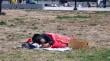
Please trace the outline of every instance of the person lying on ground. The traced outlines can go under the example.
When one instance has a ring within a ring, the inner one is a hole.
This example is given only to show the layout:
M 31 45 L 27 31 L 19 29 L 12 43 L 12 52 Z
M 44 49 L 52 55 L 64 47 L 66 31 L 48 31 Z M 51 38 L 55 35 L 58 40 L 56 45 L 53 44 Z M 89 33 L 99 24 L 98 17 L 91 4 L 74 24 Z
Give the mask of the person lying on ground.
M 27 40 L 25 46 L 23 43 L 22 47 L 23 46 L 27 48 L 31 48 L 29 49 L 34 48 L 63 48 L 67 47 L 78 48 L 87 47 L 88 46 L 88 42 L 86 41 L 77 40 L 75 37 L 71 37 L 64 35 L 53 33 L 44 33 L 42 34 L 34 34 L 32 38 L 30 38 Z

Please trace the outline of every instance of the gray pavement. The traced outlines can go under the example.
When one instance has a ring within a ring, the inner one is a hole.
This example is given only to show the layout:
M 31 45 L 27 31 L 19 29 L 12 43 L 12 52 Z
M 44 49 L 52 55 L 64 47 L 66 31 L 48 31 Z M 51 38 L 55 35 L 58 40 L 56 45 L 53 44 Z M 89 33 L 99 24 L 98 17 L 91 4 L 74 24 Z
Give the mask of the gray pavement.
M 91 7 L 77 7 L 77 10 L 80 11 L 110 11 L 110 7 L 103 8 Z M 43 7 L 43 10 L 60 10 L 73 11 L 74 9 L 74 7 Z
M 93 7 L 87 8 L 89 7 L 84 7 L 82 8 L 78 8 L 79 11 L 110 11 L 110 7 L 102 8 Z

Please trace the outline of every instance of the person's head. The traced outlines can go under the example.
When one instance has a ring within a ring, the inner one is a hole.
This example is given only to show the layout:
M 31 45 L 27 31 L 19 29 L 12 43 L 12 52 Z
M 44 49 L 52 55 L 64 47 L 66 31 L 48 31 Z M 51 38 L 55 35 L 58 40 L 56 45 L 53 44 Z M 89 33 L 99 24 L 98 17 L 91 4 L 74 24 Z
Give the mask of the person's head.
M 33 43 L 43 44 L 47 42 L 46 41 L 43 36 L 42 38 L 42 35 L 38 34 L 34 34 L 34 36 L 32 38 Z

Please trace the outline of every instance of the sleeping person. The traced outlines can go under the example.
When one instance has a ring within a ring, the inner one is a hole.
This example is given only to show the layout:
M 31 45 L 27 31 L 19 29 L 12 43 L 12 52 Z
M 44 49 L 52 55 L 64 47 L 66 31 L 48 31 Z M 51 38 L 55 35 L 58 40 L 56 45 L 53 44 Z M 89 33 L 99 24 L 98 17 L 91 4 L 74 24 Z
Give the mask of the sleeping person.
M 44 33 L 42 34 L 34 34 L 33 37 L 28 39 L 25 44 L 27 44 L 29 48 L 34 48 L 38 47 L 36 48 L 49 48 L 47 47 L 56 48 L 61 48 L 68 47 L 68 44 L 71 38 L 67 36 L 54 33 Z M 25 46 L 26 47 L 24 44 L 21 46 Z M 36 47 L 35 47 L 35 46 L 36 46 Z
M 34 34 L 32 38 L 29 38 L 23 45 L 22 43 L 22 47 L 29 48 L 29 49 L 38 48 L 64 48 L 68 47 L 76 49 L 83 48 L 85 48 L 89 46 L 88 43 L 89 45 L 89 41 L 80 39 L 75 39 L 75 37 L 70 37 L 68 36 L 55 33 L 43 33 L 41 34 Z

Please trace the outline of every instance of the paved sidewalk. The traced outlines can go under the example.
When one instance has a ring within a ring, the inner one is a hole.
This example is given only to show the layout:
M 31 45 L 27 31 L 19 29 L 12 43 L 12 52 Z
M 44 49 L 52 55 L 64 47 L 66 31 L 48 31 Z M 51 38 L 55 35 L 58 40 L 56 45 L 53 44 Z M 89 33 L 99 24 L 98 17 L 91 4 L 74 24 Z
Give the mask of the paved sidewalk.
M 63 10 L 72 11 L 73 9 L 73 7 L 65 7 L 61 6 L 63 7 L 43 7 L 43 10 Z
M 110 11 L 110 7 L 103 8 L 91 7 L 90 8 L 86 7 L 78 7 L 77 10 L 80 11 Z M 74 9 L 74 7 L 43 7 L 43 10 L 62 10 L 73 11 Z
M 78 8 L 79 11 L 110 11 L 110 7 L 102 8 L 93 7 L 87 8 L 89 7 L 84 7 L 82 8 Z

